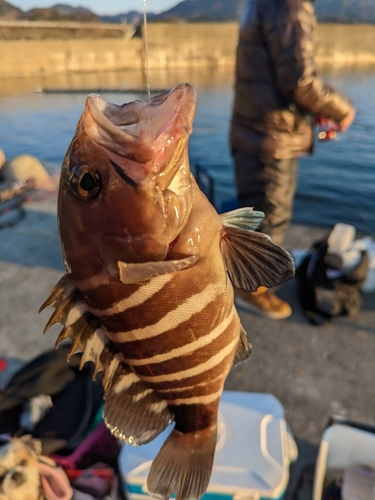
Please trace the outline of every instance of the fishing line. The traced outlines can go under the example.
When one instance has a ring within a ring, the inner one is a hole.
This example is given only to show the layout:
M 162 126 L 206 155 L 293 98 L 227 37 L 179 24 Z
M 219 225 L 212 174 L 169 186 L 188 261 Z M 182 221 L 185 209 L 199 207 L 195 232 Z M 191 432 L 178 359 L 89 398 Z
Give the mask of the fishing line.
M 145 67 L 146 82 L 147 86 L 149 106 L 149 126 L 150 142 L 152 142 L 152 134 L 151 113 L 151 107 L 150 103 L 151 95 L 150 85 L 149 70 L 149 56 L 148 35 L 147 12 L 147 0 L 143 0 L 144 28 L 144 37 Z

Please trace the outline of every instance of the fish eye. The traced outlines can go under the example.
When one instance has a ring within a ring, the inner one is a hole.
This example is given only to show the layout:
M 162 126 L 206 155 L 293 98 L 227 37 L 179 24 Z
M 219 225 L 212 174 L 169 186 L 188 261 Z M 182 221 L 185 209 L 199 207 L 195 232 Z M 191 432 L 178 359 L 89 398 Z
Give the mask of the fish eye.
M 69 180 L 70 185 L 74 193 L 81 199 L 87 201 L 91 200 L 95 198 L 99 195 L 102 186 L 100 177 L 98 173 L 91 167 L 85 164 L 80 164 L 73 167 L 70 173 Z

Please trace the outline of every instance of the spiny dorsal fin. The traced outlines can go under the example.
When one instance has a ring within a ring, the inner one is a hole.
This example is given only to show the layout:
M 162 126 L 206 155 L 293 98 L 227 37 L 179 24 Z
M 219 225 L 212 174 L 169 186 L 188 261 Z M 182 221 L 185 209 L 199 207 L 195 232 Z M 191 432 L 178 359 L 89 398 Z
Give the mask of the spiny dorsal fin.
M 118 262 L 119 276 L 120 281 L 125 284 L 133 284 L 145 281 L 157 276 L 163 275 L 187 269 L 195 265 L 199 258 L 199 254 L 195 254 L 179 260 L 160 261 L 140 263 L 132 263 Z
M 250 207 L 244 207 L 221 215 L 222 219 L 223 226 L 228 227 L 247 230 L 257 230 L 264 218 L 264 213 L 259 211 L 255 211 Z
M 224 227 L 221 239 L 221 250 L 228 274 L 234 286 L 249 291 L 256 291 L 261 285 L 270 288 L 280 284 L 292 278 L 295 271 L 294 262 L 290 254 L 281 247 L 273 243 L 270 237 L 262 233 L 229 227 Z
M 240 334 L 237 348 L 235 356 L 233 360 L 233 366 L 234 366 L 240 363 L 245 360 L 251 355 L 252 351 L 252 347 L 248 340 L 247 339 L 246 332 L 242 325 L 240 325 L 241 329 L 240 330 Z

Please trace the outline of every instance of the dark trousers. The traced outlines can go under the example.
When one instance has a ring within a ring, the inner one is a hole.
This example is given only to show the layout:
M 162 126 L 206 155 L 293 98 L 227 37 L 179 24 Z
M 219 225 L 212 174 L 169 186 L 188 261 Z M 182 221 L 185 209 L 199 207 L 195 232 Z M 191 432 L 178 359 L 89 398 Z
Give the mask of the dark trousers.
M 261 231 L 269 235 L 275 243 L 282 244 L 284 239 L 286 229 L 289 227 L 292 216 L 294 198 L 297 182 L 298 158 L 284 159 L 264 158 L 250 155 L 238 150 L 232 150 L 233 160 L 234 158 L 237 189 L 240 206 L 250 206 L 265 213 L 265 217 L 260 228 Z

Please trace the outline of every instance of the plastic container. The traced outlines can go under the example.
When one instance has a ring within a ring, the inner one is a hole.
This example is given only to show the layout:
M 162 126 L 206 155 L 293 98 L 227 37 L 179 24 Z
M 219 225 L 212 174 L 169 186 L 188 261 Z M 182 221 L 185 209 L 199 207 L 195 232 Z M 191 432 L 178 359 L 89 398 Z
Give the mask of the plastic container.
M 316 470 L 314 479 L 313 500 L 322 500 L 323 490 L 327 483 L 338 477 L 344 477 L 345 470 L 358 466 L 367 466 L 375 469 L 375 434 L 344 425 L 339 424 L 329 427 L 324 433 L 320 445 L 316 466 Z
M 212 475 L 208 489 L 203 498 L 209 500 L 283 500 L 289 479 L 289 463 L 297 458 L 297 447 L 284 419 L 284 409 L 273 395 L 224 391 L 219 408 L 218 438 Z M 124 445 L 119 458 L 119 467 L 124 487 L 130 500 L 143 500 L 148 497 L 146 487 L 146 479 L 151 463 L 170 431 L 170 427 L 151 443 L 137 448 Z

